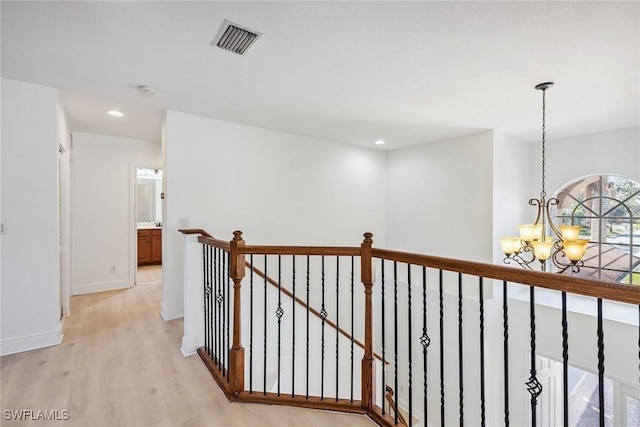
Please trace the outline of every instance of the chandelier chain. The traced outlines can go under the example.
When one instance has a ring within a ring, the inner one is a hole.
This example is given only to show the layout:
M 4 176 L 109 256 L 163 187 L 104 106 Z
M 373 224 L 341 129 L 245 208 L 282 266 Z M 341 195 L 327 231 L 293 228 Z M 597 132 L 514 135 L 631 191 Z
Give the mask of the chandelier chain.
M 542 106 L 542 190 L 540 195 L 543 200 L 546 196 L 545 187 L 545 164 L 546 166 L 545 157 L 545 139 L 546 135 L 545 124 L 546 102 L 545 101 L 546 89 L 543 89 Z

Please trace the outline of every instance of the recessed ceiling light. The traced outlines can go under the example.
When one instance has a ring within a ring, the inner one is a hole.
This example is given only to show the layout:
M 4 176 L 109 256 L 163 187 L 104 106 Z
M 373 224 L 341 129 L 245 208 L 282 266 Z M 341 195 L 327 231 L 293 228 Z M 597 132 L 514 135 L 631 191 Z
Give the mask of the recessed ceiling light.
M 377 140 L 376 142 L 375 140 L 375 145 L 381 145 L 385 144 L 385 141 L 381 140 Z
M 106 113 L 112 116 L 117 117 L 124 117 L 124 115 L 121 111 L 115 110 L 108 110 Z
M 158 92 L 157 91 L 154 87 L 143 85 L 139 86 L 138 85 L 138 90 L 142 93 L 146 95 L 152 96 L 156 94 Z

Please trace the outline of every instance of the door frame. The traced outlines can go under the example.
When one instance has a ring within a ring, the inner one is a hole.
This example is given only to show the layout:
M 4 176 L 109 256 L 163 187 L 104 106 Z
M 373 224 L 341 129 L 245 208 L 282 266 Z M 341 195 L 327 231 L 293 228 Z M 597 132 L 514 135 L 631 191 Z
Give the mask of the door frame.
M 131 288 L 137 284 L 137 214 L 136 210 L 137 190 L 137 168 L 153 169 L 157 169 L 164 172 L 164 168 L 160 165 L 144 164 L 131 162 L 130 165 L 130 196 L 129 209 L 130 227 L 129 231 L 130 239 L 130 265 L 129 280 Z M 163 173 L 163 182 L 165 178 Z M 162 226 L 164 229 L 164 220 Z
M 60 299 L 61 317 L 69 317 L 70 313 L 70 306 L 71 288 L 73 269 L 73 265 L 71 245 L 72 240 L 71 237 L 72 230 L 71 221 L 71 201 L 70 197 L 71 191 L 71 150 L 58 140 L 58 164 L 59 170 L 58 181 L 58 204 L 59 202 L 58 219 L 59 249 L 60 275 L 59 279 L 60 285 Z M 69 133 L 69 140 L 68 144 L 70 145 L 71 136 Z

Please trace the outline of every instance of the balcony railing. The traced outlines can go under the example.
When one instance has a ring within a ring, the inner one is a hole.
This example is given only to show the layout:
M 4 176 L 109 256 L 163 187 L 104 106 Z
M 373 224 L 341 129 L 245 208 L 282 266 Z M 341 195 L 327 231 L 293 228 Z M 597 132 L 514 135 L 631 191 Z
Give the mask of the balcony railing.
M 238 230 L 229 243 L 204 234 L 198 237 L 202 270 L 197 317 L 202 326 L 195 339 L 201 343 L 198 353 L 230 400 L 299 406 L 366 414 L 380 425 L 453 425 L 545 425 L 550 423 L 547 410 L 542 420 L 539 398 L 546 388 L 539 372 L 538 356 L 556 357 L 562 367 L 562 392 L 555 396 L 559 406 L 554 416 L 564 427 L 575 424 L 569 411 L 571 362 L 583 367 L 590 357 L 597 377 L 599 425 L 605 426 L 605 354 L 614 355 L 611 375 L 635 387 L 640 386 L 640 287 L 487 264 L 374 248 L 371 233 L 366 233 L 360 246 L 338 247 L 247 245 Z M 581 313 L 572 306 L 574 297 L 595 301 L 593 313 Z M 607 320 L 605 310 L 632 312 L 632 320 L 621 323 Z M 200 230 L 181 230 L 186 233 L 204 233 Z M 607 328 L 611 328 L 611 336 L 605 339 Z M 535 301 L 540 294 L 544 301 Z

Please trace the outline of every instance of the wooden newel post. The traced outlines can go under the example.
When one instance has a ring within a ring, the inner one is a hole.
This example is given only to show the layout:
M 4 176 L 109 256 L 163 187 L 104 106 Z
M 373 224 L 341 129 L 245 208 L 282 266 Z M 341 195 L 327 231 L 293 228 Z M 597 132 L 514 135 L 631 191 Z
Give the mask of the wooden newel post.
M 373 285 L 372 274 L 372 233 L 364 233 L 364 240 L 361 245 L 361 279 L 364 286 L 365 297 L 364 328 L 364 356 L 362 360 L 361 384 L 362 400 L 362 408 L 371 411 L 374 409 L 375 378 L 373 350 L 373 322 L 372 299 L 372 289 Z
M 229 390 L 232 395 L 235 396 L 244 391 L 244 349 L 241 343 L 241 282 L 245 274 L 245 254 L 239 254 L 238 247 L 245 245 L 241 231 L 234 231 L 234 237 L 230 244 L 230 265 L 229 274 L 234 283 L 233 331 L 233 343 L 229 357 Z

